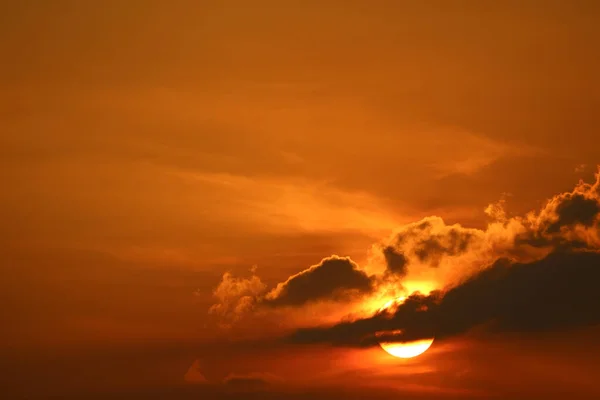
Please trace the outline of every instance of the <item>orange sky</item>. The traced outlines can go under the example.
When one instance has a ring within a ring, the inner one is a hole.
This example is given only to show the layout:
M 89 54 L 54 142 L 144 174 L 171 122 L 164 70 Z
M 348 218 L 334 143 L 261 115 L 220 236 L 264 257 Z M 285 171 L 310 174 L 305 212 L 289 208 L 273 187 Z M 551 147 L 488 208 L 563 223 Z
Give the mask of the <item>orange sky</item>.
M 599 4 L 594 1 L 538 1 L 180 0 L 78 1 L 10 0 L 0 2 L 0 253 L 0 357 L 12 373 L 1 378 L 18 394 L 111 392 L 125 387 L 146 390 L 209 391 L 218 399 L 229 374 L 282 374 L 267 392 L 328 397 L 354 388 L 356 373 L 368 376 L 376 389 L 355 388 L 383 398 L 403 389 L 416 397 L 510 394 L 531 396 L 563 390 L 598 395 L 600 388 L 589 375 L 599 367 L 581 349 L 593 345 L 586 327 L 545 331 L 538 347 L 529 348 L 531 334 L 515 338 L 503 332 L 470 339 L 465 331 L 442 340 L 397 379 L 381 371 L 402 369 L 377 348 L 363 349 L 280 344 L 280 338 L 295 329 L 363 318 L 397 293 L 450 288 L 504 256 L 532 264 L 556 250 L 554 243 L 534 253 L 511 245 L 552 219 L 580 179 L 593 184 L 600 158 L 600 53 Z M 356 285 L 364 270 L 370 280 L 351 295 L 332 298 L 326 287 L 284 285 L 286 280 L 333 255 L 349 257 L 357 268 L 345 272 Z M 417 238 L 402 244 L 395 239 L 429 216 L 433 227 L 416 238 L 450 235 L 452 230 L 475 237 L 477 246 L 460 255 L 444 254 L 432 269 L 432 259 L 420 258 Z M 596 252 L 597 230 L 572 221 L 560 229 L 561 240 L 583 239 L 589 251 Z M 390 245 L 410 259 L 408 271 L 392 279 L 385 275 L 384 247 Z M 210 386 L 191 387 L 184 377 L 195 361 Z M 317 387 L 291 377 L 321 370 Z M 488 204 L 502 204 L 507 220 L 485 214 Z M 247 341 L 263 343 L 266 349 L 235 350 Z M 535 209 L 538 222 L 520 219 Z M 485 353 L 502 360 L 487 366 Z M 274 309 L 260 308 L 271 301 Z

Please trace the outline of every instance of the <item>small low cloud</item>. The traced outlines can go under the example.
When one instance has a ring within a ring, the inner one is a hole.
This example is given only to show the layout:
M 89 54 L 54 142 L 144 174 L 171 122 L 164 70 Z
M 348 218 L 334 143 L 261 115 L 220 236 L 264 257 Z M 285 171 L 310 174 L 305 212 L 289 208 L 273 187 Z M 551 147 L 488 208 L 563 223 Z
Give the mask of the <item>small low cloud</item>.
M 359 294 L 369 293 L 373 290 L 374 280 L 370 277 L 354 262 L 348 257 L 331 256 L 324 259 L 319 263 L 289 278 L 267 294 L 264 300 L 266 304 L 274 306 L 300 306 L 310 302 L 322 300 L 343 300 Z
M 202 365 L 200 360 L 196 359 L 188 369 L 184 376 L 184 380 L 189 383 L 200 384 L 205 384 L 209 382 L 204 375 L 202 371 Z
M 259 390 L 264 389 L 275 384 L 279 384 L 283 382 L 281 378 L 275 375 L 269 373 L 253 372 L 255 373 L 237 374 L 233 373 L 224 378 L 222 383 L 228 387 L 237 390 Z
M 322 259 L 319 263 L 291 276 L 268 291 L 266 286 L 256 274 L 256 269 L 252 268 L 252 276 L 247 278 L 235 277 L 229 273 L 224 274 L 222 280 L 214 292 L 217 302 L 209 308 L 209 313 L 217 315 L 221 318 L 221 325 L 226 328 L 239 321 L 241 317 L 255 311 L 264 313 L 284 308 L 298 308 L 323 303 L 341 303 L 354 301 L 371 294 L 376 290 L 378 282 L 377 277 L 371 276 L 348 257 L 333 255 Z
M 248 278 L 236 278 L 229 272 L 224 274 L 220 283 L 213 293 L 218 301 L 209 309 L 209 313 L 218 315 L 224 322 L 224 324 L 231 324 L 238 320 L 241 315 L 252 309 L 255 305 L 258 296 L 265 292 L 267 287 L 256 274 L 256 269 L 253 265 L 251 269 L 252 276 Z

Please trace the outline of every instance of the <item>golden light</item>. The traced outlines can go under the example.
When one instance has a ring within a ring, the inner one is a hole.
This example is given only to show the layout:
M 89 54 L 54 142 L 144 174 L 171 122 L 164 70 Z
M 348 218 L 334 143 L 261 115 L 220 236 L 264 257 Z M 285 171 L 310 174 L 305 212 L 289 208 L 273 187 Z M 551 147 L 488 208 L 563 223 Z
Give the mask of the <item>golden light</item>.
M 379 342 L 380 347 L 392 356 L 400 358 L 411 358 L 422 354 L 430 348 L 433 343 L 434 337 L 420 340 L 404 342 Z M 399 298 L 390 300 L 381 307 L 380 312 L 388 309 L 393 306 L 397 306 L 404 302 L 405 297 L 401 297 Z M 401 333 L 399 332 L 380 332 L 381 335 L 392 333 Z
M 396 307 L 403 303 L 406 299 L 406 296 L 402 296 L 395 299 L 392 299 L 388 301 L 381 307 L 380 307 L 378 311 L 382 312 L 389 309 L 389 308 L 393 306 Z

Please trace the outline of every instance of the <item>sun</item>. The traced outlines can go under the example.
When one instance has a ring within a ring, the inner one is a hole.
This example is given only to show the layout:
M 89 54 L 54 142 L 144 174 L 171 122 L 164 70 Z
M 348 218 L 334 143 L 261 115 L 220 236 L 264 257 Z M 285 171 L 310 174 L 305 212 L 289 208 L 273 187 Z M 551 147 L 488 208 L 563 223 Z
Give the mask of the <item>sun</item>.
M 380 347 L 392 356 L 400 358 L 412 358 L 422 354 L 430 348 L 433 343 L 434 339 L 433 337 L 425 339 L 405 342 L 384 342 L 386 341 L 379 342 Z M 405 301 L 405 297 L 399 297 L 399 298 L 391 300 L 384 304 L 379 311 L 384 311 L 393 306 L 397 306 Z M 384 334 L 387 332 L 382 332 L 380 333 Z
M 433 338 L 415 341 L 407 342 L 400 342 L 396 343 L 392 342 L 383 342 L 379 343 L 382 349 L 392 356 L 400 358 L 412 358 L 418 356 L 422 354 L 429 349 L 435 339 Z

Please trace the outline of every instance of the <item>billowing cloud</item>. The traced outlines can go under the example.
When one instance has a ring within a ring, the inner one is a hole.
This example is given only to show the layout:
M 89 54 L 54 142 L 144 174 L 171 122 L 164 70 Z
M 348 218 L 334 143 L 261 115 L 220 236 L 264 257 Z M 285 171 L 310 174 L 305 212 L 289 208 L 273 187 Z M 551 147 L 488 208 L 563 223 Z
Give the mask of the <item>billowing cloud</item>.
M 373 288 L 374 282 L 357 264 L 347 257 L 332 256 L 322 260 L 319 264 L 313 266 L 289 278 L 285 282 L 281 283 L 265 297 L 265 303 L 274 306 L 299 306 L 312 301 L 323 300 L 343 300 L 358 294 L 369 293 Z
M 251 278 L 236 278 L 229 272 L 224 274 L 220 283 L 213 293 L 218 301 L 209 309 L 209 313 L 216 314 L 220 316 L 226 324 L 235 322 L 239 316 L 253 308 L 259 295 L 265 292 L 266 286 L 255 273 L 256 270 L 253 266 Z
M 385 259 L 386 269 L 386 273 L 392 275 L 401 277 L 406 274 L 408 261 L 404 254 L 398 251 L 392 246 L 386 246 L 382 248 L 382 253 Z
M 431 293 L 413 293 L 404 304 L 391 312 L 377 313 L 367 318 L 365 311 L 355 313 L 337 325 L 299 330 L 293 337 L 294 341 L 362 345 L 373 344 L 383 332 L 405 340 L 435 335 L 439 338 L 461 333 L 480 324 L 489 324 L 499 330 L 537 330 L 567 328 L 600 322 L 600 315 L 590 304 L 600 304 L 600 300 L 590 285 L 600 277 L 600 172 L 592 184 L 580 183 L 570 192 L 558 194 L 547 201 L 540 210 L 521 217 L 507 217 L 503 200 L 487 208 L 488 215 L 493 218 L 486 229 L 467 228 L 458 224 L 448 225 L 441 218 L 433 216 L 398 228 L 390 237 L 373 246 L 373 263 L 381 265 L 375 273 L 369 274 L 348 257 L 331 256 L 280 283 L 269 292 L 257 277 L 242 281 L 227 275 L 215 293 L 223 303 L 212 307 L 216 310 L 232 310 L 244 312 L 255 307 L 267 310 L 283 307 L 301 308 L 312 303 L 330 301 L 354 301 L 361 304 L 374 303 L 394 297 L 398 290 L 403 291 L 404 281 L 430 273 L 435 275 L 439 286 Z
M 448 225 L 439 217 L 428 217 L 420 221 L 400 227 L 388 239 L 373 247 L 374 252 L 388 267 L 392 254 L 402 255 L 405 269 L 403 273 L 409 276 L 413 273 L 426 271 L 430 268 L 439 269 L 435 273 L 447 284 L 456 284 L 502 257 L 524 261 L 532 261 L 543 257 L 556 248 L 600 248 L 599 222 L 600 218 L 600 180 L 597 175 L 595 183 L 589 184 L 581 182 L 570 192 L 559 194 L 550 199 L 536 212 L 532 212 L 525 216 L 508 218 L 504 208 L 506 204 L 505 199 L 486 207 L 486 213 L 493 219 L 486 229 L 476 229 L 464 227 L 458 224 Z
M 406 263 L 408 258 L 413 259 L 419 263 L 437 267 L 445 256 L 459 256 L 468 251 L 470 246 L 483 238 L 483 232 L 476 229 L 468 229 L 458 225 L 447 226 L 440 217 L 430 217 L 413 224 L 409 224 L 396 231 L 389 240 L 387 245 L 383 249 L 387 261 L 392 250 L 397 254 L 402 254 Z
M 252 277 L 246 278 L 233 277 L 230 273 L 224 274 L 221 282 L 214 292 L 217 302 L 210 308 L 209 312 L 220 316 L 223 321 L 222 326 L 227 327 L 239 320 L 244 315 L 253 310 L 270 311 L 285 307 L 297 308 L 320 302 L 349 302 L 370 294 L 377 288 L 378 281 L 377 277 L 369 275 L 348 257 L 332 256 L 323 259 L 318 263 L 290 277 L 269 290 L 256 274 L 254 268 Z
M 521 245 L 525 244 L 536 247 L 591 248 L 600 248 L 600 171 L 596 176 L 596 180 L 593 184 L 579 183 L 572 192 L 556 195 L 543 206 L 539 213 L 532 213 L 522 220 L 527 229 L 515 237 L 515 245 Z
M 512 218 L 490 225 L 486 231 L 468 230 L 459 226 L 446 226 L 440 219 L 432 218 L 402 228 L 389 241 L 397 253 L 407 256 L 411 264 L 415 261 L 434 267 L 450 260 L 473 260 L 474 255 L 478 256 L 480 267 L 460 282 L 425 295 L 416 292 L 392 312 L 383 311 L 367 318 L 343 322 L 330 327 L 300 329 L 290 338 L 296 342 L 319 342 L 355 346 L 367 346 L 382 340 L 381 335 L 392 336 L 396 340 L 414 340 L 434 336 L 442 338 L 459 334 L 483 324 L 492 330 L 525 332 L 561 330 L 600 324 L 600 293 L 597 289 L 597 283 L 600 279 L 600 172 L 594 184 L 579 183 L 573 191 L 555 196 L 546 203 L 539 212 L 530 214 L 523 218 Z M 390 251 L 387 246 L 382 249 L 386 260 Z
M 595 198 L 586 196 L 579 193 L 570 194 L 564 198 L 562 202 L 558 204 L 555 211 L 558 218 L 546 227 L 546 232 L 551 234 L 559 232 L 562 227 L 567 226 L 571 226 L 577 224 L 587 227 L 591 227 L 596 221 L 597 217 L 600 212 L 600 206 Z
M 383 279 L 388 280 L 392 277 L 396 278 L 393 284 L 400 285 L 398 278 L 434 281 L 446 284 L 458 283 L 479 270 L 481 266 L 491 262 L 498 257 L 509 256 L 514 252 L 514 237 L 526 229 L 522 222 L 516 219 L 501 221 L 494 221 L 484 230 L 464 227 L 458 224 L 447 225 L 441 217 L 431 216 L 417 222 L 405 225 L 397 229 L 386 239 L 371 248 L 372 265 L 384 265 L 385 269 L 375 268 L 383 274 Z

